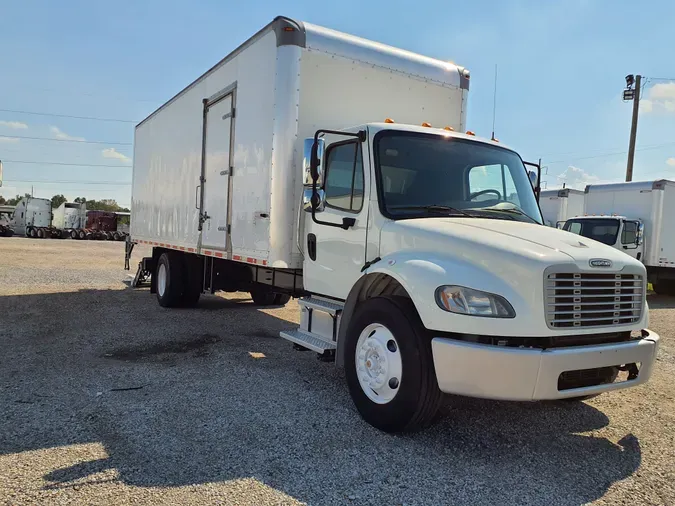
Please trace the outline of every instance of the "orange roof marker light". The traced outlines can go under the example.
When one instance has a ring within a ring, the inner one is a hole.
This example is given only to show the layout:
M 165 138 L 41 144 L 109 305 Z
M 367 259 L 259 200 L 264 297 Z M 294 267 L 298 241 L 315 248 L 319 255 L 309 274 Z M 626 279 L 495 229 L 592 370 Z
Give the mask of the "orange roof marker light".
M 475 136 L 475 133 L 474 132 L 469 130 L 470 131 L 466 131 L 466 135 L 473 136 Z
M 427 122 L 424 122 L 420 125 L 423 127 L 429 127 L 429 128 L 433 126 L 431 124 Z
M 386 118 L 384 121 L 384 123 L 388 124 L 392 124 L 396 122 L 394 120 L 390 118 Z
M 447 131 L 455 131 L 453 127 L 449 126 L 445 126 L 443 129 Z

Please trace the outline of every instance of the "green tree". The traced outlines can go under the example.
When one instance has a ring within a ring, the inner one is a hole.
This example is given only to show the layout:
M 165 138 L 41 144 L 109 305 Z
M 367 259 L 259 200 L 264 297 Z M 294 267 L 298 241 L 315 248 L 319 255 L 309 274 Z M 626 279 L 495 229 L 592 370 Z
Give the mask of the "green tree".
M 6 205 L 6 201 L 7 202 L 5 198 L 4 197 L 0 195 L 0 205 Z
M 87 201 L 85 197 L 78 197 L 74 199 L 74 202 L 79 203 L 86 203 Z
M 57 208 L 67 201 L 67 199 L 64 195 L 60 194 L 58 195 L 54 195 L 51 199 L 51 204 L 52 208 Z

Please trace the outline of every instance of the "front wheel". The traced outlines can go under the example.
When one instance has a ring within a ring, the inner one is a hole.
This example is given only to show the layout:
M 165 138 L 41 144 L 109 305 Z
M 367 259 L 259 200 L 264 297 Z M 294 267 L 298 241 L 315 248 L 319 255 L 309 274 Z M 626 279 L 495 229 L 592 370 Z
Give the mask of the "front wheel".
M 359 305 L 348 326 L 345 344 L 345 370 L 348 387 L 355 406 L 365 421 L 379 429 L 388 432 L 414 431 L 432 425 L 441 403 L 442 395 L 437 384 L 431 348 L 431 338 L 423 325 L 411 300 L 403 297 L 378 297 L 366 301 Z

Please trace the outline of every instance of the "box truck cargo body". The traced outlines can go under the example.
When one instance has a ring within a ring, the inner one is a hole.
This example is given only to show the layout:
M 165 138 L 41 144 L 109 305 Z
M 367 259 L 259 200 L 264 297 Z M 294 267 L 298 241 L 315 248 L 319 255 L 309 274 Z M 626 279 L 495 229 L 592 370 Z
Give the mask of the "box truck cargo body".
M 432 423 L 444 393 L 508 400 L 579 398 L 644 383 L 650 376 L 659 338 L 647 328 L 645 267 L 639 262 L 599 242 L 579 249 L 578 236 L 543 226 L 534 186 L 519 154 L 499 143 L 465 133 L 469 73 L 462 67 L 280 16 L 136 127 L 130 232 L 125 255 L 127 267 L 135 243 L 152 245 L 152 256 L 141 260 L 133 285 L 149 277 L 151 290 L 163 307 L 193 306 L 204 292 L 247 290 L 258 305 L 282 304 L 296 296 L 301 309 L 300 327 L 280 333 L 300 349 L 309 349 L 344 368 L 350 394 L 360 414 L 371 424 L 385 431 L 413 430 Z
M 645 263 L 649 279 L 658 293 L 675 294 L 675 221 L 675 182 L 667 180 L 651 181 L 590 185 L 586 186 L 585 211 L 584 216 L 568 220 L 565 229 L 609 245 Z
M 303 140 L 325 124 L 339 129 L 394 116 L 395 121 L 419 124 L 425 120 L 436 126 L 448 126 L 460 131 L 465 129 L 466 99 L 468 78 L 456 66 L 308 24 L 296 26 L 295 22 L 278 21 L 252 38 L 139 125 L 135 134 L 131 235 L 136 239 L 167 242 L 188 248 L 224 252 L 275 267 L 300 268 L 302 263 L 294 225 L 302 190 L 301 174 L 294 173 L 303 157 Z
M 539 201 L 540 207 L 545 224 L 552 227 L 561 228 L 567 219 L 584 214 L 584 203 L 585 193 L 581 190 L 566 188 L 562 189 L 546 190 L 541 192 Z

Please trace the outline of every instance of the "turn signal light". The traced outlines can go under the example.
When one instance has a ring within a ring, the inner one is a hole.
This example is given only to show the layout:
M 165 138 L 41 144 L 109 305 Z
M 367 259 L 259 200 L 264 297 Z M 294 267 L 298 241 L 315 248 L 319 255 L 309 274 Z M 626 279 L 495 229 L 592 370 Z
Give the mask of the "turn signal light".
M 384 123 L 388 124 L 392 124 L 395 123 L 393 119 L 389 118 L 386 118 L 384 121 Z
M 447 126 L 446 127 L 445 125 L 444 130 L 449 131 L 455 131 L 453 127 Z
M 421 126 L 424 127 L 432 127 L 432 125 L 431 124 L 427 122 L 423 122 Z
M 475 133 L 472 131 L 466 131 L 466 135 L 473 136 L 475 136 Z

